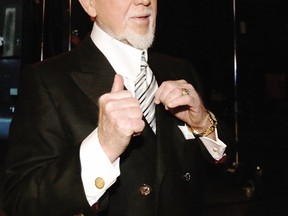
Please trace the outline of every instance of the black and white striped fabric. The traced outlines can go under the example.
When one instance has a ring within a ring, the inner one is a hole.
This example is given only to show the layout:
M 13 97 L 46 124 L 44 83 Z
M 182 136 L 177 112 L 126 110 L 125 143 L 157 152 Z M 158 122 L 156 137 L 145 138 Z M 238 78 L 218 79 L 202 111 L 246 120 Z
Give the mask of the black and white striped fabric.
M 141 71 L 137 77 L 136 79 L 135 86 L 135 97 L 139 100 L 141 109 L 142 109 L 143 113 L 143 114 L 153 131 L 156 133 L 156 129 L 155 108 L 155 102 L 154 104 L 155 93 L 157 89 L 157 84 L 154 76 L 152 72 L 149 68 L 148 64 L 145 58 L 144 51 L 141 58 Z M 149 72 L 151 76 L 146 75 L 148 74 Z

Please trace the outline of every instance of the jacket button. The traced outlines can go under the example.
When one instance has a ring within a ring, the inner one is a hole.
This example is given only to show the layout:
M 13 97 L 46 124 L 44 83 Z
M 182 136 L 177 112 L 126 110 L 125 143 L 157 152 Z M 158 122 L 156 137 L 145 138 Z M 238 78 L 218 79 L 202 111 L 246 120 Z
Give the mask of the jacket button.
M 188 172 L 187 172 L 183 175 L 183 179 L 188 182 L 191 180 L 191 174 Z
M 143 184 L 139 189 L 140 194 L 145 196 L 149 195 L 152 191 L 152 187 L 146 184 Z

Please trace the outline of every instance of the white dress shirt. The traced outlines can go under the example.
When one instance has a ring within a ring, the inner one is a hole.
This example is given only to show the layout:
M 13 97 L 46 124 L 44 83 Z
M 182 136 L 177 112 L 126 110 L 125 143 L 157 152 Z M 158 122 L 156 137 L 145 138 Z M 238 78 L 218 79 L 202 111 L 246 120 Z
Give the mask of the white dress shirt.
M 120 157 L 112 164 L 101 147 L 98 137 L 98 127 L 82 142 L 80 149 L 81 174 L 83 185 L 88 202 L 91 206 L 99 200 L 99 199 L 105 192 L 116 180 L 120 173 Z M 132 47 L 121 42 L 113 38 L 102 30 L 94 23 L 93 28 L 91 33 L 91 37 L 94 43 L 109 61 L 116 73 L 122 75 L 125 87 L 134 95 L 134 83 L 137 76 L 140 71 L 141 56 L 143 51 Z M 215 160 L 221 159 L 225 150 L 226 146 L 222 141 L 218 139 L 217 130 L 216 131 L 216 141 L 206 137 L 202 137 L 200 138 L 211 155 Z M 195 139 L 194 135 L 190 132 L 186 126 L 179 126 L 179 127 L 186 139 Z M 95 179 L 101 177 L 104 181 L 104 187 L 100 189 L 95 186 Z M 146 58 L 148 60 L 147 50 L 145 50 Z

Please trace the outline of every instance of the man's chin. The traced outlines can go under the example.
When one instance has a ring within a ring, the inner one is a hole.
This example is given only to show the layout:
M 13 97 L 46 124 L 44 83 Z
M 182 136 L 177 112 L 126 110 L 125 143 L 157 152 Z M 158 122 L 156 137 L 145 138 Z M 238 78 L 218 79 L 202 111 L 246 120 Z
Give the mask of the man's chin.
M 136 41 L 134 37 L 134 41 L 133 39 L 128 39 L 129 44 L 130 44 L 134 47 L 138 49 L 139 49 L 143 50 L 148 48 L 152 46 L 153 40 L 153 38 L 149 38 L 143 37 L 142 38 L 138 38 Z
M 151 31 L 146 31 L 145 34 L 134 31 L 127 31 L 122 35 L 115 38 L 124 43 L 126 43 L 138 49 L 139 49 L 143 50 L 148 48 L 151 47 L 152 44 L 154 39 L 154 31 L 150 30 Z
M 127 33 L 126 36 L 127 41 L 134 47 L 142 50 L 151 47 L 152 44 L 154 39 L 154 34 L 152 31 L 144 34 L 134 33 Z

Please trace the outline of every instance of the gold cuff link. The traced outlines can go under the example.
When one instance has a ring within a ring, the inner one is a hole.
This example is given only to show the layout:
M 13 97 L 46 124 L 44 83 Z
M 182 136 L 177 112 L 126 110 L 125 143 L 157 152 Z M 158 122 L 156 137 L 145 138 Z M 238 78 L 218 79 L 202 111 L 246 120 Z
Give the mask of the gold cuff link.
M 104 178 L 98 177 L 95 179 L 95 184 L 96 188 L 101 189 L 104 187 L 105 183 L 106 182 L 102 179 Z

